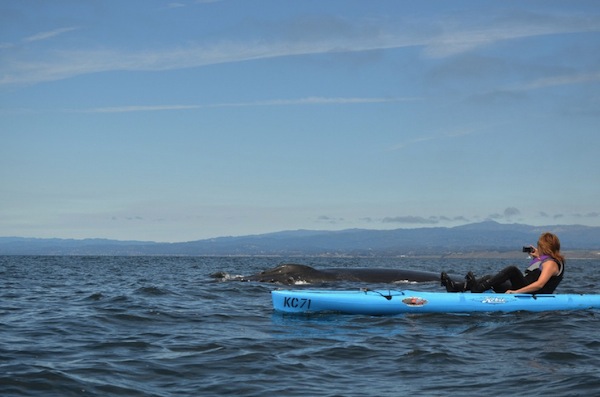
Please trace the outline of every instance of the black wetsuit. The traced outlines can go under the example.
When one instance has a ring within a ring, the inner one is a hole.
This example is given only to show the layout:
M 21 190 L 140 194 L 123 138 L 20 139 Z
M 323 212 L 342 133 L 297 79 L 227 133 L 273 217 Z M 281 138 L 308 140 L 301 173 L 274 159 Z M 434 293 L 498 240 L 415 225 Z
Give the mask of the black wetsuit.
M 478 281 L 472 290 L 474 292 L 480 292 L 491 287 L 497 292 L 504 292 L 508 289 L 515 290 L 519 289 L 531 284 L 539 279 L 542 269 L 544 263 L 548 261 L 552 261 L 556 262 L 559 268 L 559 274 L 551 277 L 545 285 L 541 289 L 531 292 L 534 294 L 551 294 L 562 280 L 564 271 L 564 263 L 551 257 L 543 256 L 540 259 L 535 261 L 526 269 L 524 275 L 516 266 L 508 266 L 492 277 L 487 277 Z M 508 281 L 510 282 L 510 287 L 505 283 Z

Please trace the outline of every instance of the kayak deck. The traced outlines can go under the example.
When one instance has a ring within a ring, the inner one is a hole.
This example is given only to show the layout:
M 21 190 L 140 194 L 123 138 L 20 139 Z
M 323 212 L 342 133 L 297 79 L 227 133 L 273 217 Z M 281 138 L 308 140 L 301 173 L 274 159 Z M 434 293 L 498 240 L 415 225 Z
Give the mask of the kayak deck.
M 349 314 L 388 315 L 407 313 L 455 313 L 533 311 L 580 310 L 600 308 L 600 295 L 570 294 L 498 294 L 493 292 L 469 293 L 424 292 L 408 290 L 275 290 L 271 292 L 274 310 L 287 313 L 309 313 L 332 312 Z

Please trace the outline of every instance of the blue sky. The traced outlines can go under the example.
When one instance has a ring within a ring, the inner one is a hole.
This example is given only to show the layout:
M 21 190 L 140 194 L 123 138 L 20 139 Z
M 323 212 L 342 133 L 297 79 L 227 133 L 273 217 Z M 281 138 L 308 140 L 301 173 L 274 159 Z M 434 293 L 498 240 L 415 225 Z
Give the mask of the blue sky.
M 449 227 L 488 219 L 537 225 L 574 224 L 600 226 L 600 4 L 596 1 L 335 1 L 250 1 L 246 0 L 118 1 L 86 2 L 68 0 L 45 2 L 22 0 L 0 4 L 0 236 L 80 238 L 96 237 L 126 240 L 181 241 L 301 229 Z

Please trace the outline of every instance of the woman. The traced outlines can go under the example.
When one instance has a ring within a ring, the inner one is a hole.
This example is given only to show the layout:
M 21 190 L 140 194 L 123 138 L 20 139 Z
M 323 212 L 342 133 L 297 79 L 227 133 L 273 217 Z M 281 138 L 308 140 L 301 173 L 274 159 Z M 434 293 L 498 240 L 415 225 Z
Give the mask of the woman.
M 516 266 L 509 266 L 493 276 L 485 276 L 477 280 L 470 271 L 465 278 L 465 282 L 459 283 L 452 281 L 444 271 L 441 275 L 441 284 L 446 287 L 448 292 L 463 292 L 467 290 L 474 292 L 481 292 L 492 289 L 496 292 L 542 294 L 551 294 L 563 279 L 565 258 L 560 254 L 560 242 L 557 236 L 551 233 L 543 233 L 538 240 L 537 248 L 532 247 L 533 251 L 530 255 L 534 258 L 530 266 L 526 269 L 524 275 Z

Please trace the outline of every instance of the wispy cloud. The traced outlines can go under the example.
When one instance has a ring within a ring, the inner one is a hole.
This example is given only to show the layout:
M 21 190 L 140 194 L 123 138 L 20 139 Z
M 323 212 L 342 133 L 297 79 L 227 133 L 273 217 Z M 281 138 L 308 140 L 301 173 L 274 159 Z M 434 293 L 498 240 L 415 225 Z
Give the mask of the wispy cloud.
M 479 104 L 510 103 L 527 98 L 528 93 L 532 91 L 564 86 L 582 84 L 592 84 L 600 82 L 600 71 L 586 72 L 573 71 L 572 73 L 558 75 L 535 79 L 521 83 L 473 95 L 469 98 L 469 102 Z M 586 98 L 579 103 L 571 102 L 560 109 L 563 113 L 569 113 L 575 115 L 594 116 L 598 116 L 598 107 L 594 98 Z
M 26 37 L 17 42 L 6 42 L 0 43 L 0 50 L 6 50 L 10 49 L 15 48 L 19 45 L 31 43 L 44 41 L 61 35 L 79 29 L 78 27 L 67 27 L 63 28 L 55 29 L 54 30 L 42 32 Z M 26 67 L 28 62 L 19 60 L 15 62 L 15 68 Z M 18 51 L 21 53 L 22 49 Z M 2 70 L 0 66 L 0 71 Z
M 165 8 L 170 9 L 177 9 L 187 7 L 190 5 L 196 4 L 200 4 L 202 5 L 216 3 L 223 1 L 224 0 L 196 0 L 192 1 L 173 1 L 168 3 Z
M 406 141 L 401 143 L 398 143 L 390 147 L 389 151 L 396 151 L 401 150 L 413 145 L 425 142 L 431 141 L 437 139 L 435 136 L 422 136 L 424 137 L 419 137 L 412 139 Z
M 171 9 L 175 8 L 179 8 L 186 7 L 186 5 L 185 3 L 177 2 L 172 2 L 167 4 L 167 8 Z
M 317 218 L 316 222 L 319 223 L 337 224 L 338 223 L 343 222 L 346 220 L 344 218 L 334 217 L 323 215 Z
M 594 72 L 565 74 L 561 75 L 537 79 L 513 88 L 514 91 L 533 90 L 565 85 L 599 82 L 600 80 L 600 71 L 596 71 Z
M 46 40 L 60 35 L 69 32 L 80 29 L 76 27 L 67 27 L 65 28 L 55 29 L 55 30 L 43 32 L 24 38 L 23 41 L 27 43 Z
M 382 219 L 382 223 L 390 223 L 411 224 L 436 224 L 440 221 L 434 217 L 426 218 L 418 216 L 396 216 L 394 217 L 386 217 Z
M 317 105 L 340 105 L 363 104 L 370 104 L 399 102 L 415 100 L 414 98 L 358 98 L 354 97 L 350 98 L 343 98 L 337 97 L 333 98 L 325 97 L 306 97 L 308 98 L 290 99 L 280 99 L 261 101 L 247 102 L 225 103 L 194 105 L 157 105 L 135 106 L 105 107 L 80 110 L 69 110 L 73 112 L 96 113 L 116 113 L 139 112 L 166 111 L 191 110 L 211 108 L 244 107 L 273 106 Z
M 471 51 L 479 47 L 488 46 L 495 43 L 508 40 L 519 39 L 538 36 L 553 35 L 561 33 L 580 32 L 588 30 L 586 29 L 578 29 L 573 27 L 565 28 L 548 27 L 542 28 L 534 26 L 528 27 L 520 26 L 513 29 L 505 27 L 464 31 L 450 32 L 431 39 L 425 46 L 424 53 L 429 56 L 437 58 L 441 58 Z M 594 31 L 598 31 L 598 26 L 595 26 Z
M 467 128 L 452 130 L 439 134 L 433 135 L 422 136 L 405 141 L 391 146 L 387 151 L 397 151 L 405 149 L 410 146 L 427 142 L 443 139 L 451 139 L 463 137 L 479 133 L 483 130 L 479 128 L 468 127 L 470 128 Z
M 518 209 L 514 207 L 507 207 L 503 212 L 502 214 L 499 213 L 495 213 L 488 215 L 487 219 L 498 220 L 511 220 L 521 215 L 521 211 Z
M 322 27 L 317 35 L 306 29 L 292 35 L 270 31 L 261 38 L 235 39 L 224 40 L 206 44 L 194 44 L 184 47 L 131 51 L 113 49 L 51 50 L 30 52 L 20 51 L 6 56 L 0 68 L 0 85 L 15 84 L 31 84 L 68 78 L 80 75 L 111 71 L 162 71 L 262 59 L 313 54 L 356 52 L 414 47 L 422 47 L 424 56 L 440 58 L 451 56 L 502 41 L 537 36 L 579 32 L 600 31 L 600 21 L 592 18 L 565 17 L 561 18 L 539 18 L 514 22 L 498 21 L 479 21 L 480 26 L 455 28 L 466 25 L 462 21 L 438 22 L 424 21 L 421 25 L 404 23 L 407 21 L 352 21 L 342 20 L 328 21 L 330 28 Z M 76 29 L 74 26 L 41 33 L 25 38 L 26 42 L 42 41 Z M 264 37 L 278 37 L 279 39 L 265 40 Z
M 454 223 L 467 223 L 472 221 L 464 216 L 453 216 L 455 217 L 441 216 L 433 215 L 428 217 L 416 216 L 412 216 L 393 216 L 385 217 L 380 221 L 383 223 L 411 224 L 414 225 L 432 225 L 449 222 Z
M 69 110 L 70 112 L 93 113 L 120 113 L 141 112 L 164 111 L 190 110 L 203 108 L 206 106 L 198 105 L 155 105 L 139 106 L 134 105 L 130 106 L 110 107 L 95 108 L 83 110 Z

